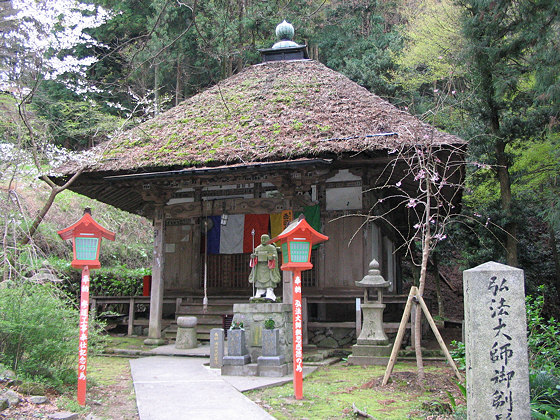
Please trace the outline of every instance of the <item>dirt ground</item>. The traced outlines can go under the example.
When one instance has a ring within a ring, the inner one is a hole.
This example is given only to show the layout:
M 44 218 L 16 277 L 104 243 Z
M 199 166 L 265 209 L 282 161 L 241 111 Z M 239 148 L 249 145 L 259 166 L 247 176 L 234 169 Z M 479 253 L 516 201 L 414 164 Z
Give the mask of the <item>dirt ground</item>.
M 23 394 L 21 387 L 13 383 L 0 383 L 0 394 L 9 389 L 18 393 L 21 402 L 16 406 L 0 411 L 0 419 L 13 420 L 35 420 L 39 418 L 48 418 L 48 415 L 62 411 L 78 413 L 80 420 L 139 420 L 130 369 L 125 369 L 112 377 L 111 383 L 88 383 L 85 408 L 80 407 L 76 401 L 76 397 L 74 393 L 62 395 L 51 390 L 44 394 L 49 400 L 44 404 L 35 404 L 30 401 L 31 396 Z

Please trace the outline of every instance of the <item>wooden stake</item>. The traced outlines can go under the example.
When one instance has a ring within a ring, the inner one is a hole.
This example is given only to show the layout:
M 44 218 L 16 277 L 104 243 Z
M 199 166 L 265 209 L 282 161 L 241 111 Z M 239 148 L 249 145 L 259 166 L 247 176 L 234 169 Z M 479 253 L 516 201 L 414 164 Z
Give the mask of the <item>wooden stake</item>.
M 428 321 L 437 340 L 439 344 L 441 349 L 446 357 L 447 360 L 452 367 L 458 379 L 461 381 L 463 380 L 445 344 L 429 311 L 425 302 L 421 296 L 417 294 L 417 298 Z
M 417 295 L 417 291 L 418 289 L 414 286 L 412 286 L 408 296 L 406 304 L 397 334 L 390 358 L 386 370 L 383 380 L 382 385 L 386 385 L 391 374 L 397 357 L 398 352 L 402 343 L 403 336 L 406 329 L 406 325 L 410 316 L 412 301 L 413 297 Z

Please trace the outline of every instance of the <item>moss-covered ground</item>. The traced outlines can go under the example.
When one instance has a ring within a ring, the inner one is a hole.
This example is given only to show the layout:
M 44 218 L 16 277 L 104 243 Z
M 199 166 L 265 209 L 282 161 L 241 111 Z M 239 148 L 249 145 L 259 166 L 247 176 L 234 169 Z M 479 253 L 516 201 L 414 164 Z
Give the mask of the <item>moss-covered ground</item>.
M 414 362 L 399 362 L 395 367 L 390 383 L 384 387 L 379 386 L 385 370 L 385 366 L 351 366 L 342 362 L 332 366 L 321 368 L 305 379 L 303 383 L 303 400 L 296 400 L 293 396 L 293 385 L 290 383 L 283 386 L 248 392 L 246 395 L 264 408 L 277 419 L 326 419 L 355 418 L 353 406 L 377 419 L 424 419 L 431 414 L 441 414 L 461 400 L 459 389 L 455 386 L 451 370 L 442 363 L 426 366 L 426 381 L 421 388 L 416 382 L 416 367 Z M 451 393 L 453 400 L 452 405 L 447 392 Z

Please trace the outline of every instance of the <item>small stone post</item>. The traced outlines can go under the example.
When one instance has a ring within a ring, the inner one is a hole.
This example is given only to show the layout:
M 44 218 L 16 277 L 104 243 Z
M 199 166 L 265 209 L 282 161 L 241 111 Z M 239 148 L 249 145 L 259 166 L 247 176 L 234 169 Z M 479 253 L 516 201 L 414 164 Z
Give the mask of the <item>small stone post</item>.
M 466 361 L 467 397 L 468 420 L 508 419 L 523 420 L 531 418 L 530 409 L 526 314 L 523 270 L 493 262 L 489 262 L 463 272 L 464 292 Z
M 221 368 L 223 364 L 224 350 L 224 329 L 220 328 L 215 328 L 210 330 L 210 368 Z

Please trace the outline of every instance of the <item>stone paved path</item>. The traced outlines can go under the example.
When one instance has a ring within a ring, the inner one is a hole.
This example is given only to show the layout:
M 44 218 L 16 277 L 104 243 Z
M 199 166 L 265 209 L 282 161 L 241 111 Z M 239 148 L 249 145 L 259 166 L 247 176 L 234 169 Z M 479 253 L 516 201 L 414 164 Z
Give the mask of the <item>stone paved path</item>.
M 138 359 L 134 359 L 130 361 L 140 420 L 225 419 L 231 420 L 238 419 L 248 420 L 273 419 L 270 415 L 250 400 L 219 376 L 203 366 L 207 359 L 195 357 L 177 357 L 154 356 Z

